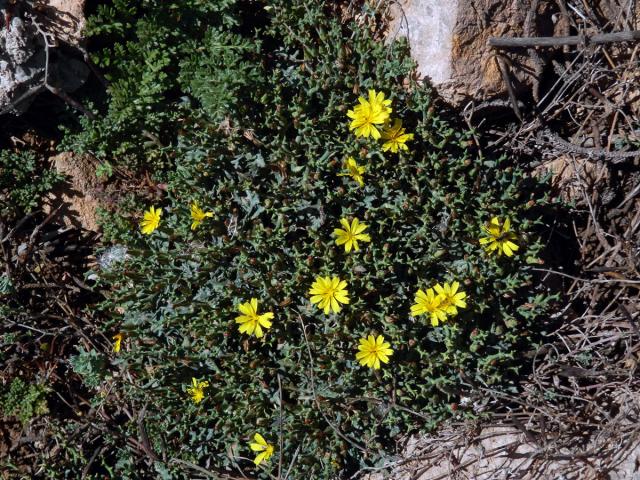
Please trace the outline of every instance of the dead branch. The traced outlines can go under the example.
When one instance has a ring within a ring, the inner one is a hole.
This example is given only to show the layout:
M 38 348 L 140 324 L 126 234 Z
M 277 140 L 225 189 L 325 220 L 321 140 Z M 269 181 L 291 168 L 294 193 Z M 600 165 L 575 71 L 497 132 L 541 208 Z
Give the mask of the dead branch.
M 507 89 L 510 101 L 515 114 L 522 123 L 523 117 L 519 107 L 518 103 L 511 81 L 509 74 L 508 68 L 505 63 L 503 58 L 496 56 L 495 60 L 498 66 Z
M 522 37 L 518 38 L 490 37 L 488 41 L 489 45 L 495 48 L 505 49 L 514 48 L 547 47 L 549 48 L 570 45 L 580 45 L 585 46 L 591 44 L 597 45 L 604 44 L 622 42 L 628 42 L 640 40 L 640 31 L 628 31 L 603 34 L 598 34 L 590 36 L 581 35 L 560 37 Z
M 538 140 L 541 144 L 549 146 L 558 151 L 566 153 L 582 155 L 594 159 L 604 159 L 609 160 L 615 164 L 640 157 L 640 151 L 638 150 L 623 152 L 613 151 L 613 152 L 600 148 L 589 148 L 576 145 L 561 138 L 547 129 L 538 133 Z

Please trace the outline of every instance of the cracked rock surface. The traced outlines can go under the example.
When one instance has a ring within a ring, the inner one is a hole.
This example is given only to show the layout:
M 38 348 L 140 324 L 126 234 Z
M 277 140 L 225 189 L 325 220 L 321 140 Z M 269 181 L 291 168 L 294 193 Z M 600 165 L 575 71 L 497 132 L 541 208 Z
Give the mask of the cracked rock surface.
M 79 46 L 82 39 L 81 34 L 84 23 L 82 12 L 84 0 L 67 1 L 59 0 L 50 0 L 41 6 L 38 12 L 29 12 L 18 3 L 0 0 L 0 113 L 11 112 L 17 114 L 24 112 L 36 95 L 29 94 L 43 84 L 46 64 L 45 41 L 42 33 L 38 31 L 32 20 L 36 18 L 42 30 L 49 38 L 50 49 L 49 84 L 70 92 L 82 85 L 88 76 L 88 68 L 83 63 L 60 52 L 58 47 L 63 44 L 73 47 Z
M 562 24 L 554 25 L 551 19 L 552 2 L 543 0 L 398 0 L 391 11 L 393 19 L 390 26 L 389 37 L 404 36 L 408 39 L 413 57 L 418 64 L 418 72 L 423 77 L 427 77 L 445 99 L 458 105 L 471 99 L 486 100 L 506 95 L 506 86 L 496 60 L 496 51 L 487 45 L 489 37 L 547 36 L 567 34 L 560 31 Z M 508 52 L 512 64 L 510 74 L 514 76 L 516 88 L 530 89 L 541 73 L 541 67 L 525 52 Z

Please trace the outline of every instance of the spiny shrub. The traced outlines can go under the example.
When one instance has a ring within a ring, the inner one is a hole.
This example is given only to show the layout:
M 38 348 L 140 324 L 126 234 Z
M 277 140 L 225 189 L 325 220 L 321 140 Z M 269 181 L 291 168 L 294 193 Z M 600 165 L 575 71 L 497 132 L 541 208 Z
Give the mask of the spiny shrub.
M 537 262 L 543 244 L 535 233 L 546 200 L 544 181 L 529 177 L 507 158 L 480 158 L 471 148 L 471 137 L 443 119 L 428 87 L 411 81 L 412 65 L 405 42 L 383 43 L 375 39 L 375 17 L 367 14 L 343 24 L 325 10 L 321 1 L 271 1 L 264 14 L 269 21 L 255 38 L 219 25 L 210 27 L 188 55 L 172 58 L 182 95 L 180 132 L 164 152 L 176 165 L 161 174 L 167 179 L 167 196 L 160 202 L 140 201 L 137 212 L 124 212 L 114 224 L 131 215 L 129 224 L 127 257 L 97 272 L 99 286 L 109 293 L 101 309 L 110 316 L 109 335 L 117 334 L 109 372 L 102 371 L 102 380 L 117 392 L 118 401 L 101 397 L 100 404 L 126 402 L 145 410 L 144 422 L 134 419 L 119 426 L 123 438 L 137 437 L 143 424 L 161 478 L 192 478 L 198 468 L 220 473 L 240 470 L 256 479 L 289 472 L 288 478 L 346 478 L 361 466 L 388 461 L 394 439 L 412 431 L 436 426 L 462 399 L 483 387 L 508 388 L 522 365 L 519 355 L 545 334 L 541 317 L 552 296 L 532 281 L 527 262 Z M 354 137 L 347 115 L 369 88 L 387 93 L 393 113 L 414 136 L 407 152 L 383 152 L 379 141 Z M 457 315 L 435 326 L 426 317 L 409 315 L 417 290 L 457 280 L 468 299 Z M 489 255 L 479 242 L 484 226 L 492 217 L 511 218 L 519 251 L 512 257 Z M 350 300 L 338 313 L 325 314 L 310 302 L 309 289 L 319 276 L 338 277 L 346 282 Z M 355 361 L 360 338 L 382 335 L 394 353 L 378 371 Z M 333 235 L 342 218 L 366 223 L 371 241 L 348 253 Z M 258 300 L 258 313 L 274 313 L 262 337 L 241 333 L 235 319 L 253 297 Z M 116 441 L 103 450 L 119 459 L 113 470 L 119 478 L 135 478 L 141 467 L 135 451 Z M 364 167 L 363 186 L 349 176 L 340 176 L 349 157 Z M 254 467 L 252 450 L 267 452 L 256 432 L 274 449 L 273 458 Z M 145 210 L 144 236 L 138 225 Z M 195 201 L 203 211 L 189 210 Z

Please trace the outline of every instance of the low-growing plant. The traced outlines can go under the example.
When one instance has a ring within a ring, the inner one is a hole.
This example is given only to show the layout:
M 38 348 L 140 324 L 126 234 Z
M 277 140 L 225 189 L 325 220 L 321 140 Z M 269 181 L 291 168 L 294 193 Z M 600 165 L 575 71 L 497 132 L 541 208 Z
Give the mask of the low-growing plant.
M 5 220 L 14 218 L 19 215 L 30 212 L 40 204 L 43 195 L 47 193 L 62 178 L 56 172 L 39 162 L 35 153 L 30 151 L 15 152 L 8 150 L 0 150 L 0 214 Z
M 46 396 L 49 390 L 45 385 L 39 384 L 26 383 L 20 378 L 14 378 L 10 385 L 4 391 L 0 391 L 0 413 L 7 416 L 14 416 L 23 423 L 27 423 L 29 420 L 49 412 Z
M 166 63 L 179 66 L 180 130 L 173 141 L 157 148 L 175 163 L 158 174 L 166 179 L 166 197 L 160 201 L 140 199 L 135 210 L 114 216 L 109 238 L 127 245 L 127 258 L 95 273 L 107 296 L 101 310 L 110 316 L 107 335 L 116 337 L 108 372 L 107 353 L 83 352 L 72 364 L 92 388 L 117 389 L 117 398 L 145 411 L 144 420 L 125 421 L 117 429 L 126 438 L 144 433 L 148 438 L 147 457 L 160 478 L 189 478 L 201 469 L 222 473 L 238 469 L 255 478 L 346 478 L 361 466 L 385 463 L 393 452 L 393 442 L 412 431 L 431 428 L 453 414 L 477 415 L 472 409 L 457 408 L 463 398 L 477 395 L 483 387 L 510 388 L 522 367 L 520 353 L 532 349 L 545 333 L 544 313 L 553 296 L 535 282 L 527 265 L 538 261 L 543 245 L 536 233 L 548 202 L 545 179 L 532 178 L 508 158 L 481 158 L 474 149 L 471 135 L 445 119 L 429 88 L 412 80 L 413 67 L 405 41 L 382 43 L 377 37 L 379 17 L 364 10 L 358 21 L 341 22 L 318 1 L 273 1 L 264 7 L 267 24 L 258 32 L 213 25 L 192 42 L 192 53 L 170 49 Z M 130 448 L 113 440 L 104 450 L 120 460 L 112 467 L 119 478 L 134 478 L 134 464 L 142 465 Z M 350 124 L 356 118 L 372 124 L 363 129 Z M 122 129 L 123 146 L 136 141 Z M 456 299 L 445 304 L 446 290 Z
M 81 348 L 80 349 L 78 354 L 72 357 L 70 362 L 74 372 L 80 375 L 87 386 L 91 388 L 96 388 L 103 382 L 106 376 L 106 362 L 104 357 L 94 350 L 87 351 Z
M 237 26 L 241 4 L 249 3 L 249 8 L 254 7 L 254 1 L 242 2 L 235 0 L 183 0 L 179 1 L 143 0 L 117 0 L 97 7 L 97 13 L 88 19 L 86 33 L 94 38 L 98 46 L 92 53 L 92 60 L 104 70 L 106 79 L 109 83 L 109 94 L 105 106 L 100 98 L 93 98 L 88 102 L 99 115 L 94 119 L 82 117 L 80 130 L 62 127 L 67 133 L 60 147 L 64 151 L 88 152 L 102 160 L 112 160 L 128 167 L 167 167 L 172 162 L 159 146 L 174 139 L 181 122 L 182 110 L 176 107 L 181 95 L 178 83 L 179 61 L 193 54 L 193 41 L 202 39 L 207 30 L 216 26 L 229 30 Z
M 108 161 L 104 161 L 97 166 L 95 173 L 97 178 L 102 179 L 110 179 L 113 175 L 113 169 L 112 165 Z

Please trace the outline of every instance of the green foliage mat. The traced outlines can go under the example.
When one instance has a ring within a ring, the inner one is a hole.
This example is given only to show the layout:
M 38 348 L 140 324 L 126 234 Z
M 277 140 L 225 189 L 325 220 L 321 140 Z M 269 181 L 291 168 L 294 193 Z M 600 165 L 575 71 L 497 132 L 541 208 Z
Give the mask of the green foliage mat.
M 5 222 L 16 220 L 19 216 L 32 211 L 41 203 L 43 195 L 49 192 L 57 182 L 61 180 L 61 176 L 43 165 L 34 152 L 30 151 L 15 152 L 8 150 L 0 150 L 0 214 Z
M 47 413 L 49 412 L 46 399 L 47 388 L 42 385 L 34 384 L 26 384 L 21 378 L 15 378 L 10 385 L 0 390 L 0 413 L 4 415 L 14 416 L 24 423 L 37 416 Z
M 355 18 L 343 23 L 319 1 L 197 2 L 116 2 L 92 21 L 94 34 L 114 36 L 122 42 L 96 55 L 111 78 L 108 107 L 99 121 L 85 120 L 82 131 L 67 134 L 66 146 L 91 152 L 114 165 L 129 163 L 148 169 L 167 184 L 167 197 L 155 203 L 139 198 L 133 211 L 124 209 L 104 224 L 113 240 L 127 243 L 127 255 L 96 273 L 108 298 L 100 308 L 111 318 L 105 334 L 124 333 L 121 352 L 81 352 L 72 364 L 91 387 L 109 393 L 94 399 L 95 405 L 117 410 L 124 404 L 145 412 L 143 421 L 123 421 L 103 437 L 105 448 L 95 464 L 121 478 L 138 478 L 147 456 L 118 439 L 139 436 L 143 423 L 158 478 L 193 478 L 198 468 L 216 472 L 244 472 L 252 478 L 274 478 L 291 468 L 288 478 L 346 478 L 360 467 L 388 462 L 401 435 L 431 427 L 452 414 L 452 406 L 483 387 L 510 388 L 522 365 L 521 352 L 531 350 L 545 333 L 541 316 L 553 297 L 533 281 L 526 264 L 537 262 L 543 245 L 535 232 L 548 203 L 545 180 L 530 178 L 507 158 L 480 158 L 472 149 L 471 136 L 443 119 L 428 87 L 410 81 L 413 65 L 403 40 L 386 44 L 376 38 L 381 23 L 378 14 L 365 6 Z M 407 153 L 382 152 L 379 141 L 357 139 L 348 129 L 347 113 L 371 87 L 391 97 L 393 113 L 414 136 Z M 456 317 L 434 328 L 425 317 L 409 316 L 416 290 L 458 280 L 469 301 Z M 483 225 L 493 217 L 511 218 L 520 249 L 512 258 L 489 256 L 478 243 Z M 308 290 L 318 275 L 346 279 L 351 302 L 337 314 L 326 315 L 310 303 Z M 381 333 L 395 351 L 389 363 L 377 371 L 362 366 L 354 359 L 360 337 Z M 238 304 L 258 298 L 260 312 L 274 312 L 273 324 L 261 340 L 237 331 Z M 348 254 L 334 242 L 340 218 L 355 218 L 367 224 L 371 242 Z M 270 460 L 255 468 L 249 443 L 257 432 L 276 448 Z M 140 235 L 138 223 L 150 205 L 164 209 L 158 229 L 148 236 Z M 348 156 L 366 167 L 363 188 L 341 172 Z M 189 205 L 195 201 L 214 215 L 192 231 Z M 209 382 L 202 401 L 194 404 L 187 392 L 193 378 Z M 456 412 L 473 416 L 472 408 Z

